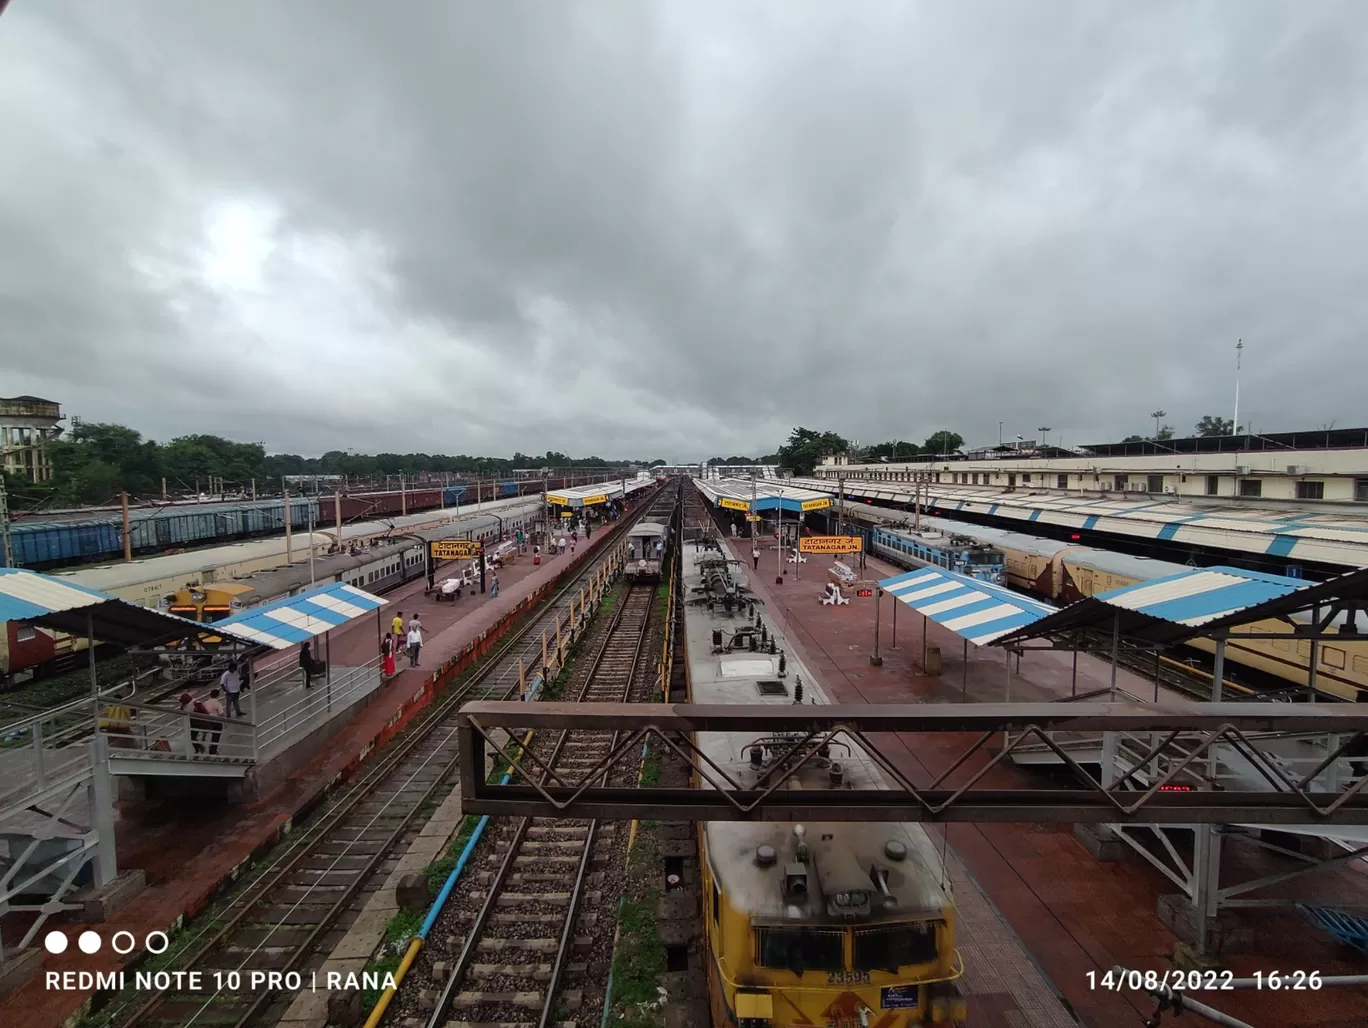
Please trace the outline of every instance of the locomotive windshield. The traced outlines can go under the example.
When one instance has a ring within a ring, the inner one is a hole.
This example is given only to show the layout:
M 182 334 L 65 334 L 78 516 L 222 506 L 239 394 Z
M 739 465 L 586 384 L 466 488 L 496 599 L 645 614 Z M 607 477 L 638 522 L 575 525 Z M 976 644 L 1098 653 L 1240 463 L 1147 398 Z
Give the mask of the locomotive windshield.
M 789 971 L 800 975 L 808 971 L 844 971 L 843 932 L 802 928 L 757 928 L 756 933 L 756 945 L 755 964 L 760 967 Z
M 901 967 L 930 963 L 938 959 L 936 921 L 915 923 L 857 930 L 854 937 L 853 958 L 853 971 L 883 971 L 894 973 Z

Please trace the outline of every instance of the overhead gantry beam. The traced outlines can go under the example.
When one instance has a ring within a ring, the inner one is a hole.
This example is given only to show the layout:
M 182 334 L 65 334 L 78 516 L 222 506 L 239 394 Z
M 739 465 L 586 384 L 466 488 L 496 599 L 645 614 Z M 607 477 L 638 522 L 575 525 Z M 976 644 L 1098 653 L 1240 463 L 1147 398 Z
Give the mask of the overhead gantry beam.
M 458 715 L 463 804 L 468 813 L 612 819 L 661 818 L 676 820 L 1138 823 L 1368 824 L 1368 778 L 1341 792 L 1318 791 L 1314 783 L 1368 731 L 1368 709 L 1351 705 L 1242 703 L 1190 705 L 1077 703 L 776 706 L 482 702 L 469 703 Z M 551 771 L 511 741 L 529 729 L 618 733 L 618 743 L 600 763 L 578 775 Z M 962 755 L 934 780 L 913 782 L 875 739 L 880 733 L 962 733 L 968 735 Z M 1104 786 L 1051 733 L 1145 735 L 1148 748 L 1117 780 Z M 979 788 L 986 775 L 1021 747 L 1044 745 L 1075 773 L 1079 788 Z M 700 788 L 629 788 L 602 786 L 608 768 L 638 755 L 646 742 L 658 753 L 672 752 L 692 765 Z M 796 788 L 799 779 L 825 766 L 824 748 L 834 743 L 855 746 L 879 767 L 888 789 Z M 763 770 L 741 779 L 713 762 L 695 744 L 695 733 L 749 733 L 770 741 Z M 1303 776 L 1291 775 L 1262 748 L 1282 734 L 1335 736 L 1338 744 Z M 1199 787 L 1215 746 L 1248 762 L 1268 788 L 1248 791 L 1211 791 Z M 492 785 L 486 755 L 502 755 L 513 767 L 509 785 Z M 995 753 L 987 744 L 1005 738 L 1010 741 Z

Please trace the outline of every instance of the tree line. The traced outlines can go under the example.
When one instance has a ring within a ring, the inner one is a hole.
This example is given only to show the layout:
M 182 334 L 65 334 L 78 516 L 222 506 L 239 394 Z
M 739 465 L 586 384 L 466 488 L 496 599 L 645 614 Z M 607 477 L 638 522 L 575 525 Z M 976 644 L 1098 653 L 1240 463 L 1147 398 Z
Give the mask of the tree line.
M 248 492 L 254 482 L 259 495 L 281 492 L 283 476 L 342 475 L 352 484 L 382 485 L 401 474 L 418 482 L 430 476 L 511 476 L 514 469 L 590 469 L 661 465 L 666 461 L 612 461 L 596 456 L 574 458 L 554 450 L 538 456 L 515 452 L 511 458 L 417 453 L 361 454 L 338 450 L 314 458 L 293 454 L 268 454 L 260 443 L 242 443 L 212 435 L 186 435 L 161 444 L 124 425 L 84 422 L 49 447 L 54 474 L 49 482 L 34 483 L 23 477 L 4 475 L 13 508 L 101 505 L 116 502 L 120 493 L 127 491 L 134 503 L 160 500 L 164 483 L 168 497 L 178 497 L 215 488 L 229 493 Z

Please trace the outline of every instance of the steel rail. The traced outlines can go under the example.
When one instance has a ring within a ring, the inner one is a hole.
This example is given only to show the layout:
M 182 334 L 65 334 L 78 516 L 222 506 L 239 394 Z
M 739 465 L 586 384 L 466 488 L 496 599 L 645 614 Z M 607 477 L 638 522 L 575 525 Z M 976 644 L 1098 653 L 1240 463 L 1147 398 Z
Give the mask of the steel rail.
M 428 1028 L 439 1028 L 444 1022 L 451 1004 L 464 981 L 509 873 L 516 861 L 533 819 L 530 815 L 520 820 L 501 865 L 495 875 L 428 1021 Z M 559 949 L 548 986 L 539 1025 L 545 1025 L 547 1016 L 554 1009 L 551 1005 L 555 985 L 563 966 L 563 955 L 568 932 L 572 930 L 583 882 L 590 863 L 593 842 L 596 837 L 597 820 L 591 820 L 577 873 Z M 575 702 L 583 702 L 593 684 L 602 662 L 627 610 L 626 596 L 615 613 Z M 561 731 L 542 772 L 543 783 L 550 776 L 569 736 L 567 729 Z M 651 621 L 652 606 L 649 600 L 647 610 L 639 632 L 633 660 L 639 657 L 641 642 Z M 623 690 L 630 692 L 633 677 L 630 673 Z M 650 593 L 653 600 L 655 590 L 652 586 Z
M 256 893 L 237 902 L 238 911 L 207 940 L 176 962 L 180 968 L 194 967 L 244 921 L 353 810 L 387 780 L 477 687 L 503 666 L 504 660 L 544 622 L 548 613 L 610 558 L 614 542 L 644 514 L 645 504 L 640 513 L 615 527 L 604 560 L 594 560 L 542 604 L 539 613 L 496 649 L 465 684 L 437 702 L 393 753 L 387 755 L 374 766 L 331 807 L 323 820 L 298 839 L 252 885 Z M 361 884 L 371 875 L 437 789 L 459 765 L 459 746 L 432 788 L 428 790 L 380 850 L 357 875 L 342 898 L 334 903 L 306 940 L 290 957 L 291 967 L 353 899 Z M 123 1024 L 132 1026 L 143 1022 L 173 989 L 156 990 Z M 247 1012 L 235 1022 L 235 1028 L 243 1028 L 273 994 L 260 992 Z M 400 800 L 401 790 L 382 808 Z M 509 696 L 517 686 L 511 683 L 504 695 Z M 270 880 L 259 888 L 255 888 L 269 876 Z

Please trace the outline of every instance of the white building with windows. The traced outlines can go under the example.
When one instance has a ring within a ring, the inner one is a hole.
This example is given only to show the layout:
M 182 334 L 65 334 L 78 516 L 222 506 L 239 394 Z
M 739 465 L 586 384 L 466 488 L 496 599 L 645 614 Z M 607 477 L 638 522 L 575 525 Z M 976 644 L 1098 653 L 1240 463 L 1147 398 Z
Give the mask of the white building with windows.
M 844 457 L 827 457 L 813 472 L 817 478 L 874 481 L 929 481 L 944 485 L 991 487 L 996 490 L 1112 495 L 1119 493 L 1175 497 L 1187 500 L 1254 501 L 1316 505 L 1368 504 L 1368 429 L 1334 429 L 1321 431 L 1099 444 L 1074 450 L 997 448 L 968 455 L 926 456 L 900 462 L 855 463 Z

